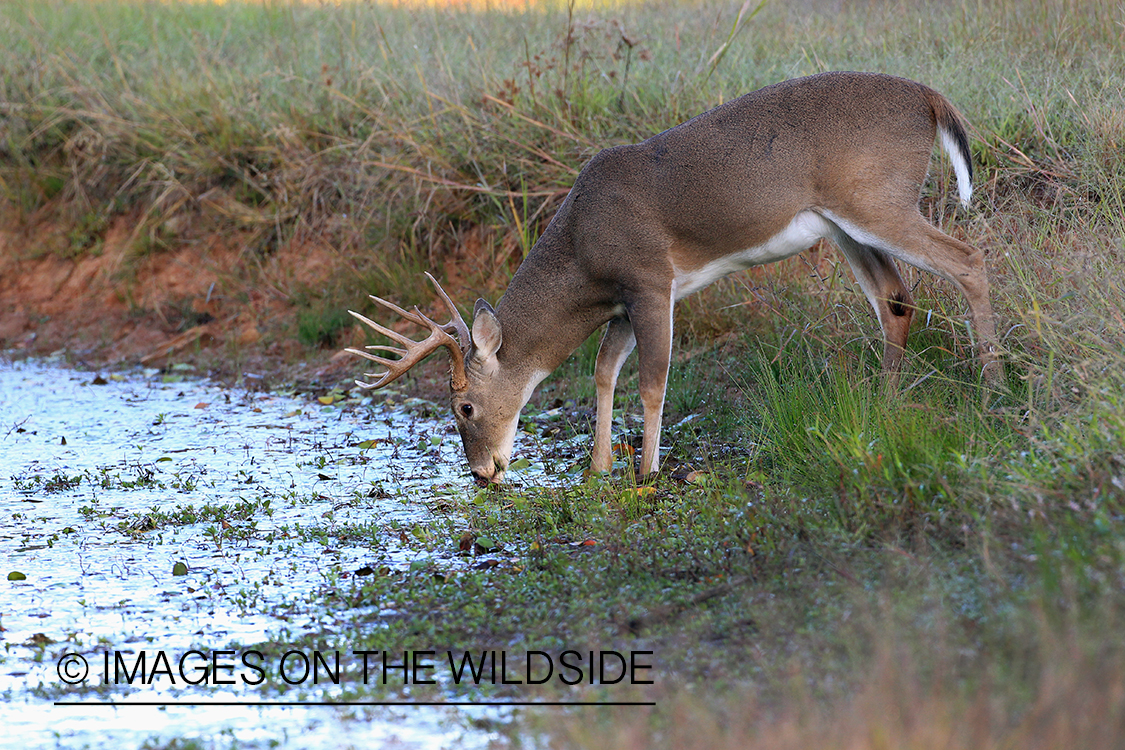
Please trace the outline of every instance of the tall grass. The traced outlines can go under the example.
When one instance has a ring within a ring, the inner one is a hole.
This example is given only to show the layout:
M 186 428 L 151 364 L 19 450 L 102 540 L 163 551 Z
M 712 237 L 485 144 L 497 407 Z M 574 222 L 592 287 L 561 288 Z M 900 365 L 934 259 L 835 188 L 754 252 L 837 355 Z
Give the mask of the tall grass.
M 449 8 L 373 4 L 73 2 L 16 0 L 0 5 L 0 198 L 7 223 L 68 225 L 69 246 L 24 251 L 90 254 L 113 221 L 135 225 L 136 253 L 168 252 L 211 233 L 230 233 L 247 246 L 248 267 L 301 242 L 331 246 L 338 263 L 321 286 L 291 289 L 293 334 L 312 344 L 334 342 L 345 310 L 372 293 L 412 303 L 427 299 L 419 271 L 432 268 L 470 299 L 478 293 L 495 299 L 587 159 L 603 146 L 638 140 L 762 84 L 828 69 L 878 70 L 922 80 L 947 94 L 970 120 L 978 169 L 973 206 L 963 212 L 952 197 L 950 169 L 938 158 L 923 192 L 923 210 L 935 225 L 986 250 L 1008 376 L 1005 389 L 982 398 L 962 301 L 945 282 L 907 270 L 918 306 L 900 390 L 891 395 L 878 377 L 878 327 L 831 249 L 721 282 L 680 305 L 668 418 L 701 417 L 674 434 L 671 454 L 720 477 L 701 487 L 660 488 L 654 506 L 640 493 L 622 510 L 612 487 L 559 493 L 550 529 L 605 540 L 614 564 L 583 570 L 577 557 L 535 580 L 575 580 L 593 605 L 520 587 L 502 610 L 516 636 L 542 625 L 535 614 L 567 605 L 574 621 L 611 630 L 596 601 L 686 591 L 712 575 L 752 581 L 756 591 L 691 621 L 693 638 L 712 626 L 741 662 L 723 673 L 732 697 L 668 692 L 663 713 L 577 728 L 560 719 L 551 728 L 566 746 L 589 744 L 609 731 L 624 746 L 1006 747 L 1120 746 L 1122 668 L 1117 642 L 1125 577 L 1125 349 L 1125 9 L 1109 0 L 1004 0 L 770 3 L 764 6 L 706 2 Z M 844 680 L 831 664 L 875 663 L 856 697 L 757 704 L 755 672 L 782 673 L 789 658 L 795 680 Z M 865 630 L 858 656 L 829 631 L 861 607 L 839 592 L 841 584 L 901 601 L 915 627 Z M 935 621 L 953 633 L 936 653 L 956 662 L 944 683 L 926 681 L 938 669 L 919 647 L 913 661 L 877 644 L 884 633 L 927 642 L 942 635 Z M 488 533 L 535 539 L 543 529 L 488 505 Z M 783 598 L 794 603 L 765 638 L 756 631 Z M 587 377 L 594 349 L 589 344 L 562 378 Z M 627 371 L 619 404 L 638 410 Z M 909 562 L 902 578 L 888 559 Z
M 385 259 L 422 254 L 433 267 L 476 226 L 491 245 L 518 238 L 517 250 L 542 227 L 584 161 L 603 146 L 642 138 L 729 98 L 778 79 L 832 68 L 875 69 L 921 79 L 947 92 L 978 127 L 978 146 L 989 166 L 981 193 L 993 202 L 1029 185 L 1075 212 L 1090 209 L 1111 215 L 1120 198 L 1122 106 L 1118 11 L 1111 3 L 922 4 L 874 3 L 862 16 L 815 3 L 766 8 L 738 26 L 738 8 L 721 4 L 663 3 L 593 9 L 549 5 L 518 12 L 389 7 L 376 4 L 63 2 L 7 2 L 3 8 L 3 195 L 25 220 L 52 214 L 100 227 L 117 214 L 138 215 L 145 231 L 171 246 L 202 214 L 207 224 L 247 229 L 264 252 L 295 237 L 320 236 L 358 258 L 370 252 Z M 486 258 L 513 266 L 519 255 L 505 249 Z M 487 267 L 472 275 L 478 285 L 499 283 Z M 915 14 L 919 23 L 902 23 L 902 13 Z

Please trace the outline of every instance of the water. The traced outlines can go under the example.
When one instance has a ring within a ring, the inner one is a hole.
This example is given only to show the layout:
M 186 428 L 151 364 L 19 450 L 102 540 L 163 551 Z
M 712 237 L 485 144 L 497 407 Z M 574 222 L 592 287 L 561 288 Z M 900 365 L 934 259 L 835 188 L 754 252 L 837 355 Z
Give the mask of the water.
M 405 568 L 421 555 L 391 534 L 371 534 L 371 540 L 335 544 L 339 529 L 377 524 L 408 528 L 434 521 L 421 499 L 468 491 L 459 441 L 444 421 L 356 399 L 325 405 L 308 397 L 255 393 L 203 381 L 170 383 L 153 370 L 109 378 L 34 362 L 0 363 L 0 663 L 0 724 L 10 747 L 127 747 L 189 739 L 211 746 L 327 748 L 394 745 L 403 748 L 484 747 L 496 737 L 469 724 L 469 718 L 502 718 L 499 714 L 439 707 L 390 708 L 92 705 L 97 702 L 261 701 L 264 693 L 243 683 L 240 645 L 276 641 L 316 626 L 316 615 L 291 604 L 326 584 L 331 571 L 354 571 L 367 564 Z M 236 676 L 235 685 L 186 686 L 176 660 L 194 648 L 209 654 L 229 648 L 232 669 L 213 674 Z M 143 684 L 105 684 L 103 653 L 125 653 L 127 667 L 144 651 L 150 667 L 161 652 L 170 658 L 171 675 Z M 80 655 L 90 668 L 87 680 L 78 679 L 79 663 L 68 653 Z M 330 686 L 315 693 L 318 701 L 335 697 Z M 88 705 L 56 705 L 56 701 L 81 701 Z

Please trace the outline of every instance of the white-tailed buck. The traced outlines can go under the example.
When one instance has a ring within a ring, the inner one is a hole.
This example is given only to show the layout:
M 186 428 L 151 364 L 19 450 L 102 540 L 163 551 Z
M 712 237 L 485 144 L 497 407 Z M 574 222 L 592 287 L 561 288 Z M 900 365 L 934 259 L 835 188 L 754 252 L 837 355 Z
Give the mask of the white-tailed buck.
M 396 355 L 396 360 L 350 349 L 388 369 L 365 389 L 388 385 L 437 348 L 447 347 L 451 356 L 451 404 L 472 473 L 479 481 L 500 482 L 508 465 L 520 413 L 536 386 L 598 328 L 608 323 L 596 360 L 597 420 L 592 459 L 593 471 L 610 470 L 613 395 L 618 373 L 633 347 L 637 348 L 644 427 L 640 472 L 657 470 L 663 404 L 670 363 L 674 302 L 735 271 L 789 257 L 828 237 L 840 248 L 876 313 L 884 335 L 884 369 L 893 379 L 899 368 L 913 311 L 912 298 L 891 259 L 895 258 L 949 280 L 966 296 L 985 378 L 994 383 L 1002 376 L 982 252 L 935 229 L 917 208 L 936 136 L 953 162 L 962 203 L 971 196 L 971 157 L 962 117 L 945 97 L 920 83 L 881 74 L 834 72 L 777 83 L 722 105 L 640 143 L 604 149 L 584 167 L 558 211 L 520 267 L 496 308 L 478 299 L 471 331 L 434 278 L 430 277 L 453 317 L 444 325 L 375 297 L 378 303 L 431 332 L 418 343 L 352 312 L 358 319 L 404 347 L 368 346 Z

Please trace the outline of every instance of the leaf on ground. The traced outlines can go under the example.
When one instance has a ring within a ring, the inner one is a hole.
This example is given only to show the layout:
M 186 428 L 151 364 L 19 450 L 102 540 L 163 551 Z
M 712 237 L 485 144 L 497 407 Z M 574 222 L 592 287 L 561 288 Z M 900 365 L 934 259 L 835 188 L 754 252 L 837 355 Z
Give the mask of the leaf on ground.
M 188 574 L 188 567 L 185 563 L 181 561 L 177 561 L 174 565 L 172 571 L 172 575 L 177 577 L 179 576 L 183 576 Z
M 499 551 L 499 547 L 497 543 L 488 536 L 481 535 L 476 538 L 473 548 L 475 554 L 480 555 Z
M 685 477 L 685 481 L 689 483 L 702 485 L 708 483 L 710 476 L 708 473 L 700 471 L 690 471 Z
M 627 501 L 635 501 L 643 498 L 656 492 L 656 488 L 651 486 L 640 486 L 626 489 L 622 492 L 622 500 Z
M 7 580 L 12 581 L 21 581 L 26 580 L 26 576 L 24 573 L 17 571 L 11 571 L 7 576 Z
M 635 448 L 626 443 L 617 443 L 612 446 L 613 453 L 615 453 L 627 456 L 633 456 L 635 453 Z
M 388 566 L 380 566 L 376 568 L 373 568 L 367 565 L 364 565 L 354 573 L 358 576 L 377 575 L 382 577 L 386 577 L 392 575 L 392 569 Z

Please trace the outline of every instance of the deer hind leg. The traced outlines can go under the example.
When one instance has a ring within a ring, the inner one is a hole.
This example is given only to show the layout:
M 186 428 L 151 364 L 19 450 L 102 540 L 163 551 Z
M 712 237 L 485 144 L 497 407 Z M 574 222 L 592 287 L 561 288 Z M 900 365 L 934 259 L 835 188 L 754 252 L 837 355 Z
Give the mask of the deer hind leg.
M 914 309 L 913 299 L 890 256 L 877 248 L 859 243 L 846 234 L 835 237 L 837 243 L 848 262 L 858 283 L 872 306 L 882 329 L 884 341 L 883 367 L 888 383 L 894 387 L 897 383 Z
M 992 385 L 999 385 L 1003 375 L 1002 365 L 999 360 L 999 346 L 995 331 L 995 324 L 989 296 L 989 285 L 982 252 L 977 248 L 947 235 L 931 225 L 915 211 L 913 216 L 896 216 L 893 220 L 876 220 L 862 222 L 862 228 L 837 220 L 843 231 L 854 237 L 861 236 L 864 244 L 875 246 L 909 264 L 940 276 L 954 284 L 965 297 L 968 303 L 973 328 L 976 333 L 979 356 L 985 380 Z
M 601 342 L 596 361 L 594 375 L 597 398 L 596 424 L 591 467 L 592 472 L 608 472 L 612 465 L 611 435 L 613 399 L 618 375 L 626 359 L 636 345 L 636 340 L 632 326 L 628 318 L 613 318 L 607 326 Z
M 982 251 L 970 245 L 945 234 L 919 217 L 916 232 L 920 237 L 919 245 L 924 248 L 922 261 L 916 264 L 906 255 L 901 256 L 906 261 L 931 271 L 953 283 L 961 292 L 968 302 L 972 324 L 977 336 L 978 353 L 984 378 L 991 386 L 999 386 L 1003 378 L 1003 366 L 999 359 L 1000 348 L 995 330 L 995 320 L 990 301 L 990 289 Z

